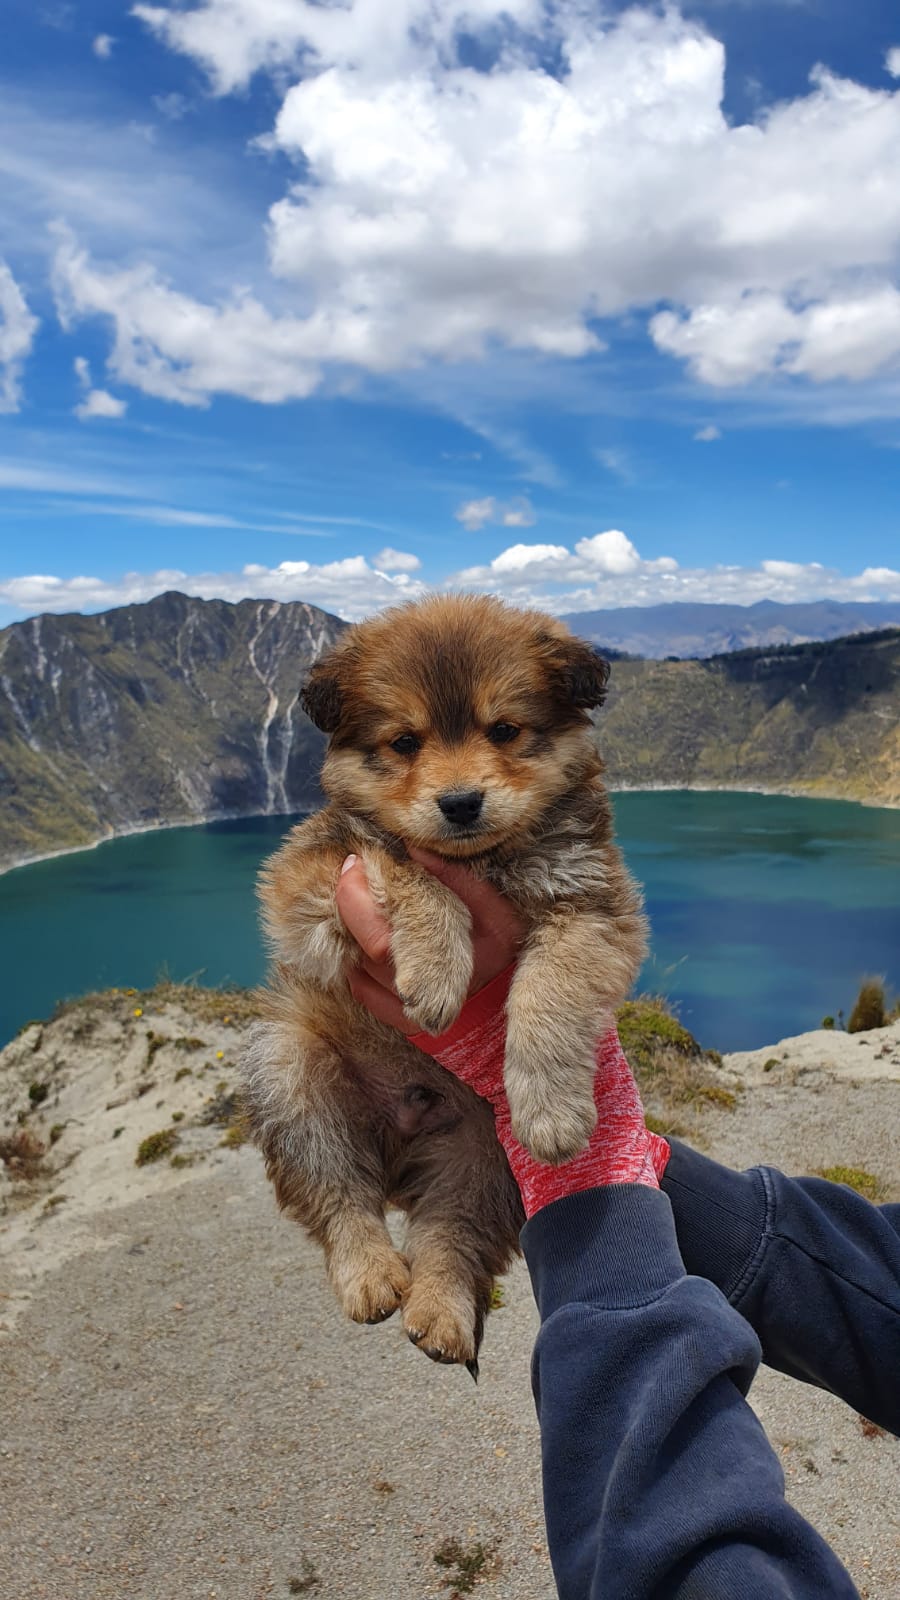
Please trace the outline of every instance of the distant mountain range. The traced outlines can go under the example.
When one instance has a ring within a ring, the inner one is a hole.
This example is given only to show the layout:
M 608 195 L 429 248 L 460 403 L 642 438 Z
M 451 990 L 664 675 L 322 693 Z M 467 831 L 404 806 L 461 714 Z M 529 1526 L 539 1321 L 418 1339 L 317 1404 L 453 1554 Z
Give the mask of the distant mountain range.
M 787 604 L 764 599 L 750 606 L 675 602 L 651 606 L 636 606 L 571 614 L 564 619 L 579 635 L 623 653 L 650 659 L 705 657 L 741 649 L 830 639 L 854 633 L 900 625 L 900 600 L 892 603 L 822 601 Z
M 324 741 L 300 709 L 296 697 L 307 668 L 346 627 L 339 619 L 302 602 L 197 600 L 172 592 L 148 602 L 96 615 L 44 615 L 0 630 L 0 867 L 136 829 L 238 815 L 297 811 L 320 800 L 316 773 Z M 612 786 L 769 788 L 900 805 L 900 628 L 816 643 L 742 651 L 705 660 L 615 660 L 608 704 L 597 720 Z

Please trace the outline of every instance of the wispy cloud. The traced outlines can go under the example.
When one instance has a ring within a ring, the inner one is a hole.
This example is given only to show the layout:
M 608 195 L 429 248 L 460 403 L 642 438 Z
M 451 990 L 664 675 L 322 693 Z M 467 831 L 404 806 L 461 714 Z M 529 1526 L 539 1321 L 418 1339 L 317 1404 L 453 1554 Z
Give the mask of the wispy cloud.
M 236 518 L 231 514 L 162 505 L 107 502 L 66 501 L 58 504 L 69 514 L 95 517 L 99 516 L 143 522 L 160 527 L 179 526 L 201 529 L 223 529 L 284 534 L 286 530 L 281 522 L 266 520 Z M 335 536 L 331 530 L 310 526 L 303 529 L 304 537 L 329 539 Z
M 622 447 L 597 448 L 594 452 L 595 458 L 606 471 L 620 480 L 624 484 L 631 487 L 637 480 L 637 471 L 630 452 Z
M 24 364 L 31 350 L 39 324 L 37 319 L 30 310 L 23 293 L 7 264 L 0 259 L 0 412 L 13 412 L 19 409 Z
M 106 390 L 92 387 L 89 363 L 84 357 L 76 357 L 74 363 L 76 377 L 83 391 L 83 399 L 74 407 L 74 414 L 80 420 L 84 421 L 96 418 L 111 419 L 118 419 L 124 416 L 127 410 L 127 402 L 114 396 Z
M 454 514 L 456 519 L 469 532 L 476 532 L 488 523 L 508 527 L 531 527 L 538 518 L 528 497 L 520 496 L 504 502 L 493 496 L 487 496 L 470 500 L 462 504 Z

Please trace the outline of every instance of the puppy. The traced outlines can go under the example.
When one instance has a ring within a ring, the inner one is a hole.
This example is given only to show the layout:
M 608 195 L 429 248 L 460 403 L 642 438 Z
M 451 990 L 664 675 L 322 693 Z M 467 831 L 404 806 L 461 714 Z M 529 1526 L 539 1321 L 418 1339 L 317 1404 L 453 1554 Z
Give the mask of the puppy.
M 646 946 L 640 896 L 613 842 L 612 818 L 588 712 L 603 701 L 609 665 L 553 617 L 513 610 L 488 597 L 439 597 L 384 613 L 350 629 L 310 673 L 301 701 L 312 721 L 331 736 L 321 776 L 329 804 L 291 832 L 261 875 L 262 919 L 276 962 L 243 1072 L 248 1115 L 281 1205 L 323 1246 L 329 1276 L 345 1312 L 357 1322 L 381 1321 L 400 1307 L 409 1338 L 435 1360 L 477 1368 L 478 1348 L 493 1281 L 516 1252 L 522 1208 L 486 1103 L 352 1000 L 345 978 L 360 954 L 335 910 L 335 887 L 347 853 L 361 857 L 373 895 L 390 922 L 396 983 L 407 1016 L 420 1029 L 437 1035 L 455 1021 L 473 977 L 469 913 L 456 896 L 407 857 L 410 844 L 461 862 L 506 894 L 528 928 L 508 1000 L 505 1082 L 515 1135 L 541 1163 L 562 1163 L 584 1148 L 596 1123 L 593 1088 L 595 1047 L 637 974 Z M 385 1206 L 399 1207 L 408 1217 L 404 1254 L 395 1249 L 385 1224 Z

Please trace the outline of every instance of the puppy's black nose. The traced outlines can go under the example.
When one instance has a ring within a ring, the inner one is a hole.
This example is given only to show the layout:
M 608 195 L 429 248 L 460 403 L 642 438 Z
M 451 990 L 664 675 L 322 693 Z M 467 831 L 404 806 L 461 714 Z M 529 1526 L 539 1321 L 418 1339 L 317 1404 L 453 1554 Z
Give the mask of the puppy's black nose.
M 437 802 L 441 811 L 450 822 L 459 826 L 469 825 L 477 820 L 482 808 L 484 796 L 482 791 L 455 791 L 439 796 Z

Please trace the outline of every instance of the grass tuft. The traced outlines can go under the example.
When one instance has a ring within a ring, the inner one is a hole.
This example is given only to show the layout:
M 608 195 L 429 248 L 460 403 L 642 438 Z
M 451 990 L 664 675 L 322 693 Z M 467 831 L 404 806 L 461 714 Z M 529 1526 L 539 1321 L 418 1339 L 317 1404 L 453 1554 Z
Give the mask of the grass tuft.
M 836 1165 L 822 1169 L 815 1169 L 813 1174 L 833 1183 L 850 1187 L 865 1198 L 876 1203 L 883 1198 L 886 1192 L 886 1185 L 879 1177 L 865 1170 L 842 1165 Z
M 626 1056 L 638 1082 L 645 1103 L 647 1125 L 651 1131 L 663 1135 L 696 1137 L 696 1130 L 684 1126 L 683 1115 L 684 1108 L 733 1110 L 736 1104 L 736 1093 L 716 1080 L 723 1061 L 718 1052 L 705 1050 L 659 996 L 640 995 L 625 1003 L 617 1012 L 619 1036 Z
M 861 985 L 847 1024 L 847 1033 L 855 1033 L 883 1027 L 887 1020 L 887 1011 L 884 982 L 879 978 L 870 977 L 865 979 Z

